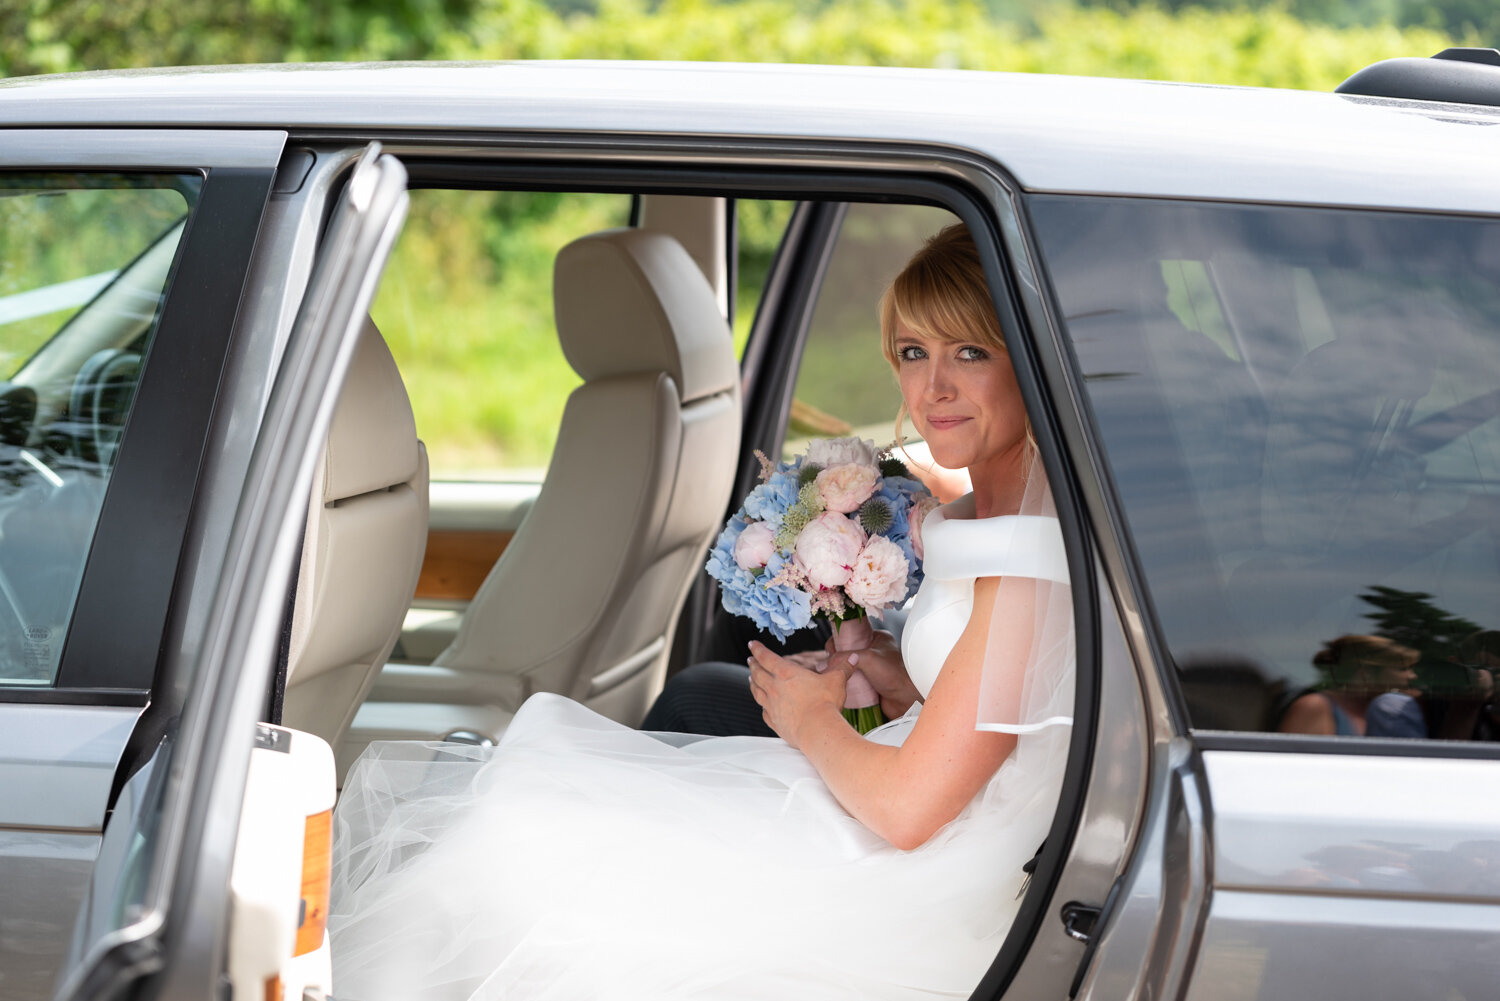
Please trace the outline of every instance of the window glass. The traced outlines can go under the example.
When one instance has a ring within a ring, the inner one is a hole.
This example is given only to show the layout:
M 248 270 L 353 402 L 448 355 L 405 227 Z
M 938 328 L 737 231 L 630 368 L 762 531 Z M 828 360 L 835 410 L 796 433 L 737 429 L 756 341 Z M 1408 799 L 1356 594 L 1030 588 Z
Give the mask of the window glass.
M 563 357 L 553 319 L 552 280 L 554 257 L 563 246 L 588 233 L 629 224 L 630 195 L 418 189 L 411 192 L 411 211 L 388 265 L 371 311 L 397 362 L 412 400 L 417 428 L 428 449 L 432 480 L 542 481 L 568 396 L 581 382 Z
M 741 199 L 734 202 L 737 240 L 737 255 L 734 321 L 736 357 L 742 357 L 774 258 L 779 248 L 796 203 L 788 201 Z
M 197 178 L 154 175 L 50 174 L 0 176 L 0 545 L 0 685 L 51 685 L 104 494 L 184 224 L 201 182 Z
M 1197 728 L 1487 740 L 1500 735 L 1494 692 L 1500 657 L 1500 407 L 1500 221 L 1282 207 L 1242 207 L 1054 196 L 1033 199 L 1032 211 L 1155 606 Z
M 886 446 L 896 438 L 895 421 L 902 401 L 896 379 L 881 350 L 878 304 L 885 288 L 926 239 L 957 219 L 948 211 L 928 206 L 857 203 L 847 207 L 818 296 L 797 375 L 783 454 L 787 458 L 804 450 L 808 438 L 857 435 Z M 908 424 L 905 430 L 910 447 L 924 460 L 927 455 Z

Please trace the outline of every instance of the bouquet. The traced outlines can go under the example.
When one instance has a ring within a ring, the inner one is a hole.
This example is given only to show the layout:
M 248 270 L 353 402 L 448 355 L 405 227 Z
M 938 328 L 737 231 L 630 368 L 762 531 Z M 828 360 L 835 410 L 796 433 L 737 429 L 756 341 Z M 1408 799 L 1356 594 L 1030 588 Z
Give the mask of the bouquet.
M 760 481 L 729 521 L 710 554 L 706 571 L 719 582 L 725 610 L 746 617 L 781 640 L 821 616 L 833 626 L 835 650 L 863 649 L 873 638 L 869 612 L 901 605 L 921 583 L 919 530 L 922 518 L 938 503 L 920 482 L 910 477 L 905 465 L 866 439 L 843 438 L 811 440 L 806 454 L 776 465 L 757 451 L 762 468 Z M 843 714 L 862 734 L 885 721 L 877 692 L 857 669 L 849 681 Z

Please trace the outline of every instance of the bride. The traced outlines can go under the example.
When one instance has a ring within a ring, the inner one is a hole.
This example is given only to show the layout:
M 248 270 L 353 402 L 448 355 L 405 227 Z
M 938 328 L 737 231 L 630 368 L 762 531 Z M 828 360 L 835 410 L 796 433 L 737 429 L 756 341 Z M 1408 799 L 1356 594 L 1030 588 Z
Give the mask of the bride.
M 750 644 L 751 692 L 778 738 L 742 736 L 699 738 L 634 731 L 551 694 L 529 699 L 495 748 L 411 743 L 374 744 L 351 773 L 336 815 L 334 897 L 330 923 L 336 995 L 349 1001 L 480 999 L 966 998 L 994 958 L 1018 906 L 1024 871 L 1051 825 L 1065 762 L 1073 694 L 1073 625 L 1062 538 L 974 243 L 960 225 L 934 236 L 894 281 L 881 303 L 882 337 L 912 419 L 941 466 L 969 469 L 973 493 L 931 513 L 922 526 L 925 580 L 909 615 L 899 658 L 878 648 L 835 658 L 820 674 Z M 845 683 L 855 660 L 900 717 L 861 738 L 841 716 Z

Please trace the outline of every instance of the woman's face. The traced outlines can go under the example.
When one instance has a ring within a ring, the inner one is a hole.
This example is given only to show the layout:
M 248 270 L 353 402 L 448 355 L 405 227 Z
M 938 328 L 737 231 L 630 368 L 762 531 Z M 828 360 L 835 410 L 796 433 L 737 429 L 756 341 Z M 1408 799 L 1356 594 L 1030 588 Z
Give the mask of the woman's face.
M 898 322 L 895 341 L 900 388 L 918 433 L 925 439 L 937 464 L 953 469 L 980 467 L 1020 456 L 1026 439 L 1026 414 L 1008 353 L 970 342 L 942 340 L 916 333 Z
M 1416 672 L 1414 666 L 1401 660 L 1371 657 L 1361 663 L 1355 677 L 1355 682 L 1351 687 L 1368 691 L 1374 694 L 1390 691 L 1400 691 L 1412 688 L 1416 680 Z
M 1417 677 L 1414 665 L 1401 661 L 1383 663 L 1377 667 L 1376 683 L 1382 691 L 1403 690 L 1411 688 L 1415 683 Z

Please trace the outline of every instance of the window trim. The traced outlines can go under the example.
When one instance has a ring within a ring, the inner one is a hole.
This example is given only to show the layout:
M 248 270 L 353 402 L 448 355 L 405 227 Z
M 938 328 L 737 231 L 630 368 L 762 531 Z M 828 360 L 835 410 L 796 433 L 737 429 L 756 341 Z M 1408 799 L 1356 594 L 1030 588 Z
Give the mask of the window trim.
M 273 144 L 278 155 L 283 134 L 227 134 L 223 150 L 196 137 L 187 145 L 178 133 L 143 133 L 102 144 L 86 133 L 65 133 L 80 145 L 69 153 L 77 166 L 54 165 L 16 145 L 0 165 L 7 173 L 68 170 L 83 173 L 179 173 L 203 176 L 202 190 L 192 207 L 163 292 L 163 303 L 105 493 L 51 686 L 0 686 L 0 703 L 145 706 L 154 683 L 211 417 L 256 238 L 274 175 Z M 155 155 L 132 158 L 131 153 L 150 144 Z M 197 157 L 181 156 L 189 146 L 201 151 Z

